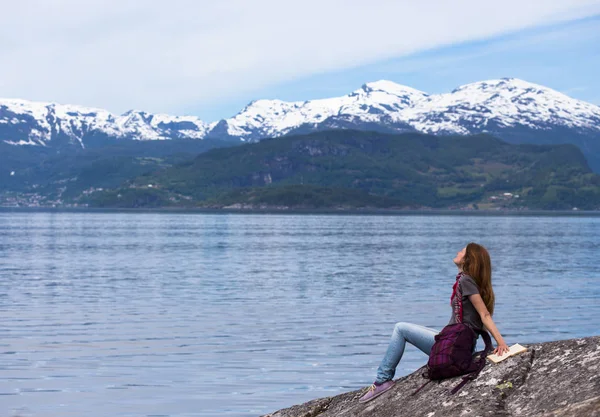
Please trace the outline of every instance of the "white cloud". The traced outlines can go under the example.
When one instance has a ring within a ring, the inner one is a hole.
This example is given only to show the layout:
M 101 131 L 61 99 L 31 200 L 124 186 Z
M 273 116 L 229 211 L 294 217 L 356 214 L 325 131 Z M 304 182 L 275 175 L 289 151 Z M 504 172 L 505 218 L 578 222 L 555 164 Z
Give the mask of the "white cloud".
M 217 1 L 191 0 L 147 1 L 119 0 L 25 0 L 18 2 L 0 0 L 0 96 L 78 104 L 105 108 L 117 112 L 135 108 L 156 112 L 169 112 L 194 104 L 205 105 L 267 86 L 316 73 L 358 66 L 427 49 L 475 39 L 483 39 L 528 27 L 584 17 L 600 12 L 600 0 L 506 0 L 501 3 L 479 0 L 431 1 L 368 0 L 221 0 Z

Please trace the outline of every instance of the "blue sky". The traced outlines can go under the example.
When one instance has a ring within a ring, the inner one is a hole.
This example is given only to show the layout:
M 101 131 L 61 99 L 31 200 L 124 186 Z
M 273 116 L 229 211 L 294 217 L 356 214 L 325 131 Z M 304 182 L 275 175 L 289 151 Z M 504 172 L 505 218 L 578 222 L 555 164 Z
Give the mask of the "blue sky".
M 600 14 L 586 18 L 528 29 L 505 35 L 428 50 L 403 57 L 384 60 L 367 65 L 303 77 L 209 105 L 191 106 L 182 110 L 186 113 L 197 114 L 205 120 L 215 120 L 232 116 L 252 100 L 258 98 L 274 98 L 290 101 L 297 101 L 346 95 L 366 82 L 385 79 L 430 93 L 448 92 L 461 85 L 477 81 L 506 77 L 519 78 L 549 87 L 575 98 L 600 105 Z
M 369 81 L 386 79 L 431 93 L 448 92 L 460 85 L 493 78 L 514 77 L 541 84 L 589 102 L 600 104 L 600 18 L 600 0 L 437 0 L 285 0 L 52 0 L 29 0 L 25 2 L 4 2 L 0 16 L 0 98 L 14 98 L 100 108 L 119 114 L 131 109 L 179 115 L 195 115 L 209 122 L 234 115 L 253 99 L 305 100 L 345 95 Z

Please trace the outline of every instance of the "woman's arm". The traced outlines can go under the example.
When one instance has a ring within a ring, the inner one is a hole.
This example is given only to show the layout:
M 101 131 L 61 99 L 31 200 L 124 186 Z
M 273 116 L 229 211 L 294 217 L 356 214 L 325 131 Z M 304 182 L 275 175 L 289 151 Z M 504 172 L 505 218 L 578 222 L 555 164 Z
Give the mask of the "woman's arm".
M 482 297 L 478 294 L 473 294 L 468 296 L 472 304 L 480 315 L 482 322 L 487 330 L 488 329 L 496 341 L 498 345 L 496 349 L 492 353 L 496 354 L 500 356 L 510 350 L 504 341 L 483 301 Z

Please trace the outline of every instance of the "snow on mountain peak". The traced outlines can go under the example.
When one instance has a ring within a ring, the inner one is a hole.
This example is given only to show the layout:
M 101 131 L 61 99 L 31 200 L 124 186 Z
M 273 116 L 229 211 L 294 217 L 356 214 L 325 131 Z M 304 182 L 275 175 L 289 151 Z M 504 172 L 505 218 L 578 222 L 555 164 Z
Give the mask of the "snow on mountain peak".
M 20 132 L 28 131 L 27 141 L 22 137 L 9 137 L 3 140 L 8 143 L 23 143 L 33 145 L 44 145 L 52 139 L 53 135 L 62 134 L 81 144 L 81 133 L 87 125 L 103 120 L 109 113 L 104 110 L 72 105 L 64 105 L 46 102 L 36 102 L 18 99 L 0 99 L 0 121 Z
M 234 117 L 226 120 L 228 135 L 251 139 L 270 136 L 280 136 L 303 126 L 315 126 L 333 118 L 343 119 L 350 122 L 358 119 L 370 123 L 381 123 L 384 118 L 393 119 L 398 111 L 404 108 L 412 106 L 417 102 L 426 98 L 427 94 L 415 89 L 384 80 L 365 84 L 359 89 L 345 96 L 307 101 L 287 102 L 279 100 L 263 100 L 253 101 Z
M 250 139 L 283 135 L 303 126 L 315 127 L 322 123 L 335 127 L 347 127 L 361 123 L 384 125 L 393 130 L 414 129 L 425 133 L 466 134 L 485 131 L 495 126 L 506 127 L 522 126 L 537 129 L 549 129 L 556 126 L 583 129 L 599 129 L 600 108 L 591 104 L 579 101 L 546 87 L 515 78 L 502 78 L 465 84 L 448 93 L 429 95 L 421 91 L 385 80 L 367 83 L 347 96 L 301 102 L 286 102 L 279 100 L 261 100 L 253 102 L 231 119 L 226 119 L 227 131 L 230 135 Z
M 448 93 L 430 94 L 386 80 L 369 82 L 345 96 L 293 102 L 264 99 L 253 101 L 232 118 L 208 124 L 193 116 L 174 116 L 131 110 L 119 116 L 102 109 L 14 99 L 0 99 L 0 140 L 13 144 L 46 144 L 59 134 L 83 145 L 82 141 L 87 133 L 99 132 L 111 137 L 144 140 L 160 140 L 178 138 L 202 139 L 210 134 L 215 137 L 227 135 L 244 140 L 259 140 L 266 137 L 282 136 L 291 132 L 333 128 L 382 129 L 399 132 L 408 130 L 436 134 L 467 134 L 483 132 L 495 132 L 499 129 L 524 127 L 539 130 L 546 130 L 558 127 L 575 129 L 579 131 L 600 132 L 600 107 L 574 99 L 552 89 L 516 78 L 501 78 L 465 84 Z
M 378 91 L 396 95 L 399 96 L 407 95 L 422 96 L 427 96 L 427 94 L 419 90 L 406 86 L 395 83 L 391 81 L 385 80 L 379 80 L 374 82 L 370 82 L 363 85 L 361 89 L 367 92 L 372 91 Z
M 83 146 L 83 137 L 87 134 L 93 132 L 100 132 L 112 137 L 121 138 L 125 137 L 144 140 L 169 139 L 175 137 L 200 139 L 206 136 L 210 127 L 195 116 L 179 116 L 155 115 L 142 111 L 132 110 L 125 112 L 122 116 L 117 116 L 105 110 L 72 105 L 12 99 L 0 99 L 0 128 L 11 128 L 10 132 L 2 135 L 2 140 L 10 144 L 45 145 L 57 135 L 62 135 Z M 27 141 L 22 137 L 23 132 L 27 132 Z
M 600 119 L 600 108 L 591 104 L 573 99 L 559 92 L 543 86 L 515 78 L 492 79 L 463 85 L 448 93 L 429 96 L 428 100 L 405 112 L 406 120 L 420 131 L 428 133 L 453 133 L 464 134 L 485 130 L 490 123 L 505 127 L 525 126 L 536 129 L 547 129 L 557 125 L 572 128 L 600 130 L 598 123 Z

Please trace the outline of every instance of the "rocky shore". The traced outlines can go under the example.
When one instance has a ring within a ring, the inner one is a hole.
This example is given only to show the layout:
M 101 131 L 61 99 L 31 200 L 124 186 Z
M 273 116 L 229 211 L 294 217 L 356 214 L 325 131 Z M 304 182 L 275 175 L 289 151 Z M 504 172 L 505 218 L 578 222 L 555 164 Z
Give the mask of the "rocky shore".
M 357 400 L 367 388 L 330 397 L 322 398 L 275 412 L 264 417 L 385 417 L 492 416 L 496 417 L 509 416 L 571 416 L 575 417 L 600 416 L 600 336 L 532 344 L 520 343 L 529 350 L 496 364 L 489 362 L 476 380 L 470 382 L 453 396 L 448 392 L 461 381 L 461 377 L 430 383 L 414 396 L 410 395 L 426 381 L 421 375 L 423 368 L 410 375 L 397 379 L 394 388 L 369 403 L 361 404 Z

